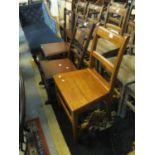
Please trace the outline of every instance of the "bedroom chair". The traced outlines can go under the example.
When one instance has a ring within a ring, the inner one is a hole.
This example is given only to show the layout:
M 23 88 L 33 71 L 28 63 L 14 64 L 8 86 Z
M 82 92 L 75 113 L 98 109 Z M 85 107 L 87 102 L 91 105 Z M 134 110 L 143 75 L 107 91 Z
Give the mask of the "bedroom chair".
M 126 44 L 127 44 L 128 38 L 124 38 L 121 36 L 110 31 L 103 27 L 99 26 L 100 27 L 96 27 L 94 34 L 92 46 L 90 56 L 90 64 L 88 68 L 74 71 L 66 73 L 62 73 L 54 75 L 54 78 L 57 96 L 58 99 L 62 105 L 71 122 L 72 126 L 74 143 L 75 142 L 76 142 L 78 134 L 78 118 L 81 112 L 86 111 L 86 110 L 93 105 L 101 101 L 101 103 L 104 99 L 109 100 L 110 100 L 110 96 L 113 89 L 113 87 L 121 61 Z M 97 37 L 101 37 L 106 39 L 114 43 L 118 48 L 118 54 L 114 64 L 112 64 L 104 57 L 98 54 L 95 50 L 95 46 L 97 42 Z M 99 61 L 111 74 L 109 81 L 108 81 L 99 74 L 95 68 L 94 63 L 95 59 Z M 110 118 L 110 103 L 108 104 L 109 106 L 108 115 Z

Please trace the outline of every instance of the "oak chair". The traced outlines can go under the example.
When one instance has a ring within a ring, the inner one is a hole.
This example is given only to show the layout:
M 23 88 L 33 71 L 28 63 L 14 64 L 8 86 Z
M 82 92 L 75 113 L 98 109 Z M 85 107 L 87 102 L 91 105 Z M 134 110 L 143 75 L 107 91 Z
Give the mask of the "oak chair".
M 73 135 L 74 142 L 76 142 L 78 134 L 78 120 L 79 114 L 86 110 L 91 106 L 105 99 L 109 100 L 113 87 L 121 61 L 126 44 L 127 44 L 128 38 L 124 38 L 121 36 L 110 31 L 103 27 L 99 26 L 100 27 L 96 27 L 94 34 L 92 46 L 90 56 L 90 64 L 88 68 L 74 71 L 71 72 L 58 74 L 53 77 L 54 79 L 56 88 L 57 96 L 64 109 L 67 114 L 72 125 Z M 95 50 L 98 37 L 101 37 L 110 41 L 114 43 L 118 48 L 118 54 L 114 64 L 112 64 L 104 57 L 98 54 Z M 111 74 L 109 81 L 108 81 L 99 74 L 95 68 L 94 63 L 95 60 L 98 60 Z M 109 105 L 109 111 L 107 112 L 110 117 L 110 103 Z

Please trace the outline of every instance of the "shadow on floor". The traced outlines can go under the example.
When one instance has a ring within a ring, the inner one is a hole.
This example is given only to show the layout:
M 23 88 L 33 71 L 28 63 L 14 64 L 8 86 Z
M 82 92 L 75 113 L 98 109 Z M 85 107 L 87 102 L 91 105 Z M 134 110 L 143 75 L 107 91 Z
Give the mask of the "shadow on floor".
M 64 111 L 62 107 L 57 104 L 56 102 L 52 104 L 52 106 L 55 112 L 59 124 L 66 141 L 68 145 L 72 155 L 121 155 L 125 155 L 132 150 L 132 143 L 134 142 L 135 132 L 135 122 L 134 113 L 133 113 L 129 111 L 127 114 L 126 118 L 122 119 L 118 117 L 115 118 L 115 122 L 113 126 L 107 130 L 102 132 L 97 132 L 94 134 L 87 134 L 87 133 L 82 136 L 79 141 L 78 144 L 74 144 L 73 141 L 71 124 L 69 121 L 67 116 Z

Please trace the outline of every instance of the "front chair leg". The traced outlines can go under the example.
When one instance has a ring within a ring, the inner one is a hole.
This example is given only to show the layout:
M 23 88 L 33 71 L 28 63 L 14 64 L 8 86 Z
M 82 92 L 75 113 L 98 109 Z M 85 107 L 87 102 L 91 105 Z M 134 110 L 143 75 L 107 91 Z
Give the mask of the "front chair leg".
M 77 115 L 74 111 L 72 114 L 72 126 L 73 136 L 73 140 L 76 145 L 77 140 L 78 130 L 77 132 L 78 126 L 78 122 Z
M 108 120 L 111 121 L 111 110 L 112 98 L 112 94 L 109 94 L 106 99 L 106 109 Z

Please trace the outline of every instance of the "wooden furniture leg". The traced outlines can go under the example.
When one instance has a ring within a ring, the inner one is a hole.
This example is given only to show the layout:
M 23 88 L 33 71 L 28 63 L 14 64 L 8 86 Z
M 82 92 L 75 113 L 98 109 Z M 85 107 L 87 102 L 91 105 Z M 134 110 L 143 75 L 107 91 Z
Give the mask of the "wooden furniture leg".
M 72 112 L 72 125 L 73 139 L 74 143 L 78 142 L 77 141 L 77 137 L 78 131 L 77 132 L 78 128 L 78 120 L 77 113 L 76 112 Z

